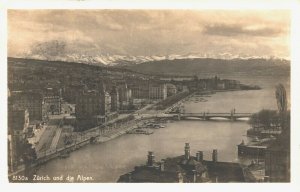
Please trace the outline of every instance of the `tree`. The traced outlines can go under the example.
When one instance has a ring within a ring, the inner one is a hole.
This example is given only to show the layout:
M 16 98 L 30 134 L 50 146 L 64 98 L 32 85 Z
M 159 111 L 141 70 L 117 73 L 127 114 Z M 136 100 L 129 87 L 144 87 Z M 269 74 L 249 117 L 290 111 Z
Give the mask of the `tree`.
M 278 124 L 278 121 L 279 117 L 276 111 L 274 110 L 262 110 L 257 113 L 254 113 L 251 117 L 248 123 L 252 125 L 252 127 L 263 127 L 264 129 L 268 129 L 272 128 Z
M 276 97 L 278 109 L 280 117 L 280 122 L 282 130 L 283 129 L 287 129 L 289 125 L 290 121 L 289 119 L 289 115 L 287 111 L 287 104 L 286 91 L 283 85 L 282 84 L 278 84 L 276 87 L 275 95 Z
M 276 87 L 275 95 L 276 97 L 277 102 L 278 110 L 280 113 L 283 113 L 287 111 L 287 104 L 286 91 L 283 85 L 282 84 L 278 84 Z

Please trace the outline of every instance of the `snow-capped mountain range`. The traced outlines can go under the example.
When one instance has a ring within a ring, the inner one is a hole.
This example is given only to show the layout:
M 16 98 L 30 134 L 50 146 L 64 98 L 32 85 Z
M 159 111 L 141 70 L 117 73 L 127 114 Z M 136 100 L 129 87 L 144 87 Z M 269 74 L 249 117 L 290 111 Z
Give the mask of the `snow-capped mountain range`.
M 254 58 L 275 59 L 275 57 L 271 57 L 269 56 L 265 57 L 261 57 L 245 55 L 232 55 L 228 53 L 222 53 L 217 55 L 209 54 L 191 54 L 179 55 L 175 54 L 164 56 L 152 55 L 154 56 L 137 56 L 115 55 L 105 55 L 101 54 L 93 56 L 81 54 L 69 54 L 56 56 L 44 55 L 35 55 L 31 54 L 25 56 L 25 58 L 32 59 L 55 61 L 76 62 L 97 65 L 106 65 L 110 66 L 123 65 L 129 65 L 138 64 L 150 61 L 170 60 L 181 59 L 187 59 L 204 58 L 227 59 L 247 59 Z

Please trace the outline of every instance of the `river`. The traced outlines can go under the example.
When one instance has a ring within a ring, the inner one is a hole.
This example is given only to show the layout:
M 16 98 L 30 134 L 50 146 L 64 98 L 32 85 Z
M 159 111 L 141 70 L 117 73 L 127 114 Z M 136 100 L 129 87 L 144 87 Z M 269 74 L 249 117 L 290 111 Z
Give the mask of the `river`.
M 155 130 L 154 134 L 150 135 L 139 135 L 127 134 L 107 142 L 99 144 L 89 145 L 77 151 L 72 152 L 69 158 L 61 159 L 55 159 L 40 167 L 37 172 L 38 175 L 49 175 L 50 177 L 63 175 L 65 177 L 69 175 L 74 176 L 80 175 L 93 177 L 94 182 L 116 182 L 120 175 L 132 170 L 137 165 L 146 164 L 147 151 L 153 151 L 157 160 L 168 157 L 178 156 L 184 154 L 184 144 L 189 141 L 191 148 L 191 154 L 194 155 L 199 150 L 204 151 L 204 159 L 211 160 L 211 154 L 213 149 L 218 149 L 218 160 L 223 161 L 237 161 L 237 149 L 236 145 L 240 143 L 242 139 L 248 140 L 245 135 L 249 125 L 244 121 L 231 122 L 227 120 L 204 121 L 194 120 L 188 120 L 186 121 L 175 121 L 166 125 L 166 128 Z M 237 112 L 256 112 L 262 109 L 277 109 L 275 94 L 275 84 L 282 82 L 286 87 L 289 98 L 289 83 L 286 78 L 271 77 L 267 78 L 245 78 L 237 77 L 244 83 L 257 84 L 263 88 L 263 90 L 224 92 L 220 92 L 205 98 L 208 102 L 201 102 L 197 103 L 189 102 L 185 103 L 185 108 L 186 112 L 229 112 L 233 107 Z

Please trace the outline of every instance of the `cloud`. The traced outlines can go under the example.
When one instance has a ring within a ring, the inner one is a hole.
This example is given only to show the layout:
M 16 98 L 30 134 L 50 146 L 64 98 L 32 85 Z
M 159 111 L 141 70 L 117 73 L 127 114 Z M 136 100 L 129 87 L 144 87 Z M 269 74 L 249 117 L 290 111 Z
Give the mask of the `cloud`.
M 146 55 L 160 55 L 177 54 L 200 53 L 202 54 L 209 53 L 231 52 L 231 54 L 239 54 L 241 50 L 246 54 L 255 54 L 266 55 L 280 53 L 278 56 L 285 56 L 289 55 L 289 43 L 288 39 L 289 33 L 289 12 L 285 11 L 237 11 L 233 10 L 229 11 L 213 10 L 8 10 L 8 52 L 10 56 L 22 55 L 25 52 L 37 52 L 36 47 L 39 47 L 41 51 L 49 48 L 51 54 L 87 54 L 92 56 L 100 53 L 103 54 Z M 268 47 L 268 49 L 261 49 L 258 47 Z M 65 44 L 63 50 L 60 43 Z M 260 50 L 261 52 L 256 52 L 253 50 Z M 251 45 L 246 43 L 251 41 Z M 58 47 L 59 51 L 54 47 Z
M 236 25 L 220 24 L 214 24 L 212 25 L 206 25 L 203 30 L 203 33 L 208 35 L 227 36 L 238 36 L 242 35 L 251 36 L 273 36 L 278 35 L 284 32 L 281 27 L 273 28 L 261 26 L 260 27 L 254 26 L 254 27 L 235 24 Z

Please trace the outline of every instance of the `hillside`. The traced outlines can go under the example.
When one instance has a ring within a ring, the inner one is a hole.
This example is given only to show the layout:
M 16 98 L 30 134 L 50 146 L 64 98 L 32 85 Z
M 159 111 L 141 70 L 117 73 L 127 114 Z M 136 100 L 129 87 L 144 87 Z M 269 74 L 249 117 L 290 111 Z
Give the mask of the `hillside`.
M 175 74 L 179 75 L 208 74 L 243 74 L 270 75 L 290 75 L 290 61 L 277 59 L 238 59 L 226 60 L 222 59 L 200 58 L 195 59 L 184 59 L 166 60 L 146 62 L 144 63 L 125 67 L 129 69 L 136 71 L 145 73 L 158 74 Z
M 80 71 L 81 70 L 83 71 L 88 70 L 95 71 L 104 70 L 108 71 L 133 72 L 129 69 L 126 69 L 118 67 L 114 67 L 103 65 L 95 65 L 77 62 L 54 61 L 40 60 L 36 59 L 32 59 L 16 58 L 8 57 L 8 70 L 9 70 L 14 67 L 15 68 L 23 69 L 38 68 L 36 67 L 43 68 L 48 68 L 57 69 L 61 71 L 65 70 L 67 71 L 76 70 Z

